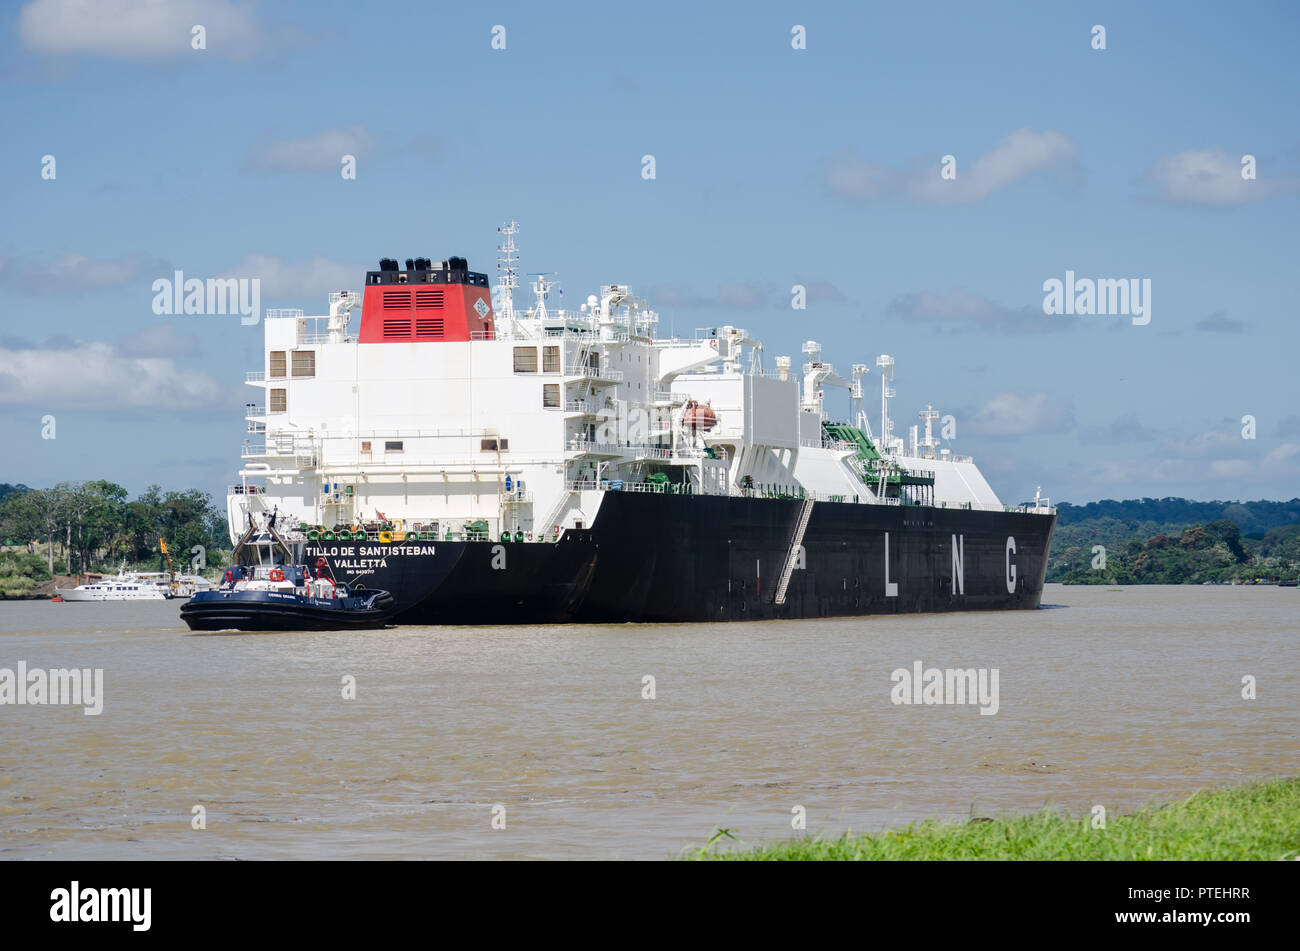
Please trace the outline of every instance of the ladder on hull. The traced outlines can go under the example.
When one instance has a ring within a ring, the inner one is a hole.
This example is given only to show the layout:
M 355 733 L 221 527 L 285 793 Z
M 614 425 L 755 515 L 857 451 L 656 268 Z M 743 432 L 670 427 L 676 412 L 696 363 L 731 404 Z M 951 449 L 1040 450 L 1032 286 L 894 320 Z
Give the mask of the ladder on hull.
M 808 499 L 804 501 L 778 585 L 776 591 L 773 603 L 779 605 L 785 603 L 788 586 L 797 562 L 802 543 L 811 515 L 814 503 L 814 499 Z
M 546 532 L 550 530 L 551 526 L 558 524 L 556 520 L 567 508 L 574 493 L 572 489 L 565 488 L 560 495 L 558 500 L 546 518 L 539 523 L 535 523 L 534 528 L 540 538 L 544 538 Z

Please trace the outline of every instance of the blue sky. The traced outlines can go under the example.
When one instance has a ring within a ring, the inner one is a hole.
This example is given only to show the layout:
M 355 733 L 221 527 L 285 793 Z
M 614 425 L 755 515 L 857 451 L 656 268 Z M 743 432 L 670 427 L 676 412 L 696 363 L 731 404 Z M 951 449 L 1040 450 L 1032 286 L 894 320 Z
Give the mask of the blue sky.
M 865 4 L 383 4 L 36 0 L 4 7 L 0 66 L 5 142 L 0 152 L 0 437 L 6 447 L 0 483 L 107 477 L 137 491 L 152 482 L 222 493 L 238 467 L 243 403 L 259 395 L 239 381 L 260 363 L 262 329 L 231 318 L 155 316 L 150 285 L 158 277 L 260 277 L 263 304 L 322 312 L 329 289 L 357 287 L 379 257 L 462 255 L 495 278 L 496 225 L 517 218 L 522 269 L 556 271 L 572 305 L 605 283 L 628 283 L 660 310 L 663 330 L 737 324 L 765 340 L 768 361 L 814 337 L 842 369 L 887 351 L 898 360 L 895 420 L 901 432 L 928 401 L 957 421 L 956 451 L 973 455 L 1004 499 L 1018 502 L 1040 485 L 1055 501 L 1178 495 L 1200 498 L 1290 498 L 1300 494 L 1300 414 L 1296 394 L 1300 134 L 1295 107 L 1300 9 L 1291 3 Z M 1044 280 L 1078 277 L 1150 279 L 1152 321 L 1043 315 Z M 792 284 L 809 287 L 808 310 L 790 309 Z M 357 155 L 357 179 L 340 176 L 341 153 Z M 191 25 L 206 25 L 206 50 L 191 49 Z M 940 179 L 941 156 L 956 157 L 957 179 Z M 1255 156 L 1257 179 L 1241 180 L 1240 158 Z M 55 415 L 57 439 L 41 439 L 44 415 Z M 794 25 L 806 27 L 806 50 L 791 49 Z M 641 178 L 644 154 L 655 155 L 656 178 Z M 506 49 L 491 48 L 493 26 L 505 26 Z M 1106 27 L 1106 50 L 1093 49 L 1093 26 Z M 56 159 L 55 179 L 41 177 L 44 155 Z M 1245 415 L 1255 417 L 1255 439 L 1241 438 Z

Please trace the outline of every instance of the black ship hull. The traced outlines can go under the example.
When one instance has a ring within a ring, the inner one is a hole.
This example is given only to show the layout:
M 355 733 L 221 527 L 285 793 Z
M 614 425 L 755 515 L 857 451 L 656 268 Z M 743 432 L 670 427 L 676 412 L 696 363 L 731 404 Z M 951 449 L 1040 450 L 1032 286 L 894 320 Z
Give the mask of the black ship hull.
M 606 492 L 591 528 L 566 530 L 558 542 L 439 541 L 378 545 L 371 543 L 307 543 L 307 563 L 329 568 L 338 580 L 391 590 L 398 624 L 500 624 L 586 622 L 696 622 L 1036 608 L 1040 600 L 1056 515 L 927 507 L 817 502 L 809 509 L 800 552 L 793 547 L 806 506 L 804 501 Z

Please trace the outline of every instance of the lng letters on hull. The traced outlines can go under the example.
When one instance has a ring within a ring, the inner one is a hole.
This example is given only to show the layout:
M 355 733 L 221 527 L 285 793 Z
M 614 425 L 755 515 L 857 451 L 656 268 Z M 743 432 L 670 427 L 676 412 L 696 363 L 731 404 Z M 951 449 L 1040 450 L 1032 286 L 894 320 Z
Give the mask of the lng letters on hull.
M 550 308 L 553 280 L 537 276 L 532 307 L 516 310 L 517 258 L 513 224 L 503 227 L 497 291 L 462 258 L 385 260 L 366 276 L 365 293 L 331 293 L 329 314 L 313 318 L 298 311 L 268 311 L 264 363 L 247 381 L 264 392 L 261 404 L 250 404 L 240 480 L 227 495 L 232 533 L 273 516 L 295 559 L 346 584 L 392 592 L 397 623 L 512 623 L 574 621 L 702 621 L 1037 607 L 1056 515 L 1047 499 L 1004 505 L 970 458 L 953 453 L 934 432 L 938 411 L 922 409 L 906 440 L 893 432 L 893 358 L 877 357 L 880 405 L 874 429 L 866 408 L 865 363 L 841 376 L 810 340 L 799 373 L 784 355 L 765 368 L 763 346 L 738 327 L 705 328 L 689 338 L 657 336 L 658 315 L 623 285 L 606 285 L 575 312 Z M 835 420 L 827 410 L 839 389 L 849 417 Z

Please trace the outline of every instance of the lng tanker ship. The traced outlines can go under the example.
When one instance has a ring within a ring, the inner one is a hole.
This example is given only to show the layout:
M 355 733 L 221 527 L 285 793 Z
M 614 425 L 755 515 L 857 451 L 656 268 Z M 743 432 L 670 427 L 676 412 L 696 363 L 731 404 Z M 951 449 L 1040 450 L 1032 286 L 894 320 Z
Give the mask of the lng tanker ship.
M 879 356 L 880 416 L 874 430 L 865 407 L 865 363 L 841 376 L 810 340 L 798 371 L 787 356 L 764 368 L 762 345 L 737 326 L 710 327 L 686 338 L 658 336 L 658 314 L 623 285 L 608 284 L 573 312 L 549 307 L 554 282 L 537 275 L 532 307 L 516 310 L 517 260 L 514 223 L 503 227 L 496 294 L 464 258 L 385 260 L 366 275 L 364 292 L 336 291 L 324 316 L 283 309 L 266 313 L 264 366 L 246 379 L 265 397 L 249 407 L 240 481 L 227 496 L 232 543 L 250 528 L 272 521 L 294 558 L 345 584 L 392 592 L 401 624 L 737 620 L 1037 607 L 1056 515 L 1045 498 L 1014 506 L 1001 502 L 970 458 L 952 453 L 933 432 L 938 413 L 927 407 L 906 440 L 895 434 L 891 413 L 894 360 Z M 832 420 L 826 409 L 827 390 L 845 390 L 850 417 Z

